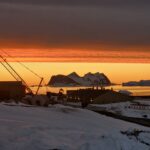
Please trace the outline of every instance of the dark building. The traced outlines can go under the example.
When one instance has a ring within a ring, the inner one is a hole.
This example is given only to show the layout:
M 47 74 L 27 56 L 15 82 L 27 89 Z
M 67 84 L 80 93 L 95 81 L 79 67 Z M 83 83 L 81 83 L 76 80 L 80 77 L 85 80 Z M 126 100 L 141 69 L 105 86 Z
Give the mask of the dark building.
M 25 87 L 22 83 L 21 81 L 0 81 L 0 100 L 15 99 L 19 99 L 23 97 L 24 97 L 26 92 L 25 91 Z
M 100 89 L 102 90 L 96 89 L 91 89 L 93 88 L 89 89 L 91 88 L 87 89 L 73 90 L 68 90 L 67 93 L 67 101 L 72 102 L 79 102 L 89 104 L 89 103 L 98 104 L 104 104 L 120 102 L 130 101 L 133 100 L 133 97 L 129 96 L 128 95 L 117 92 L 110 90 Z
M 98 104 L 105 104 L 114 103 L 121 102 L 132 101 L 133 99 L 134 98 L 130 96 L 125 94 L 110 90 L 107 91 L 107 92 L 100 95 L 94 99 L 93 103 Z
M 74 102 L 85 101 L 83 100 L 90 102 L 99 96 L 107 92 L 108 91 L 110 90 L 104 90 L 89 88 L 85 88 L 87 89 L 72 90 L 68 90 L 67 93 L 67 101 Z

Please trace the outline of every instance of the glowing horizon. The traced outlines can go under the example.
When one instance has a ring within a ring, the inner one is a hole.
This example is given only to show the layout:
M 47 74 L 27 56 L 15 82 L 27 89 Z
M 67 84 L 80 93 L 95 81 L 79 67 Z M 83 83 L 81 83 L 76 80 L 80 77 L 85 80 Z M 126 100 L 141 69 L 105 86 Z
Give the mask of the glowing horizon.
M 119 84 L 123 82 L 132 81 L 146 80 L 150 80 L 150 64 L 130 63 L 55 63 L 45 62 L 41 63 L 36 62 L 28 63 L 30 62 L 25 62 L 24 64 L 42 77 L 44 77 L 46 82 L 47 83 L 52 75 L 61 74 L 67 75 L 71 73 L 72 72 L 76 72 L 80 75 L 83 76 L 85 73 L 90 72 L 94 73 L 97 72 L 102 72 L 108 76 L 112 83 L 117 83 Z M 14 68 L 30 85 L 39 83 L 39 79 L 36 77 L 31 73 L 17 63 L 13 62 L 10 63 Z M 0 65 L 1 79 L 0 78 L 1 81 L 10 80 L 14 80 L 12 77 L 2 65 Z
M 79 49 L 0 49 L 1 53 L 1 55 L 5 58 L 7 58 L 7 61 L 12 62 L 18 61 L 25 62 L 92 62 L 111 63 L 150 63 L 150 55 L 149 51 L 139 51 L 137 52 L 136 50 L 132 51 L 129 49 L 123 51 L 115 50 L 97 50 Z

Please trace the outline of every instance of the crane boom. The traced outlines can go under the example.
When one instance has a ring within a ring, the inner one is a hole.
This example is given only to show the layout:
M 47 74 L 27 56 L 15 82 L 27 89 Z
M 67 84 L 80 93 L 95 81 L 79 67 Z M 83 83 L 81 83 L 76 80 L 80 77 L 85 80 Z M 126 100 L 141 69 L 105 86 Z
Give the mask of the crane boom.
M 18 81 L 18 80 L 15 76 L 8 68 L 3 62 L 0 62 L 3 66 L 14 78 L 14 79 Z
M 37 95 L 39 91 L 41 85 L 43 81 L 43 78 L 41 78 L 40 82 L 37 89 L 36 94 Z
M 32 90 L 30 88 L 23 78 L 19 75 L 7 61 L 4 57 L 0 55 L 0 58 L 4 61 L 0 63 L 6 68 L 6 69 L 17 81 L 21 80 L 24 86 L 26 87 L 27 91 L 31 94 L 33 94 Z

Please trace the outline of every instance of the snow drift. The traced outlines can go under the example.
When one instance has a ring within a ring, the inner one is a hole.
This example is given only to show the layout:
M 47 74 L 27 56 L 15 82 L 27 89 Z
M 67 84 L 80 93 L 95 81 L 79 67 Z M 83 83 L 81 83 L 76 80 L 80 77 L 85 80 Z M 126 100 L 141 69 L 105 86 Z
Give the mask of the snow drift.
M 59 105 L 51 106 L 47 108 L 37 107 L 25 106 L 21 104 L 8 106 L 4 104 L 0 104 L 0 149 L 3 150 L 52 150 L 56 149 L 61 150 L 149 150 L 150 139 L 149 128 L 148 128 L 133 124 L 103 116 L 93 112 L 86 110 Z M 145 132 L 140 132 L 139 139 L 134 136 L 128 136 L 129 131 L 139 131 L 143 131 Z

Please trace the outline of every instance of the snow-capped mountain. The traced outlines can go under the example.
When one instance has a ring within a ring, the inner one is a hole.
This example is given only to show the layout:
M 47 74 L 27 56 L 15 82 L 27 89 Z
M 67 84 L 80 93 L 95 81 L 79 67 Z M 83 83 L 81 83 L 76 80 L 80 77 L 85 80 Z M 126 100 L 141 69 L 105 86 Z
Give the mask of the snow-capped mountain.
M 96 72 L 98 73 L 93 74 L 89 72 L 90 73 L 85 74 L 83 78 L 87 81 L 91 83 L 89 84 L 100 85 L 109 85 L 110 83 L 110 81 L 106 75 L 102 73 Z
M 74 80 L 68 77 L 69 76 L 61 75 L 54 75 L 56 76 L 52 76 L 48 84 L 48 85 L 56 87 L 71 86 L 78 86 L 81 84 L 79 84 Z
M 105 74 L 97 72 L 98 73 L 90 73 L 90 72 L 84 75 L 83 77 L 78 75 L 76 72 L 74 72 L 66 76 L 64 75 L 60 75 L 52 76 L 48 84 L 48 85 L 53 86 L 61 86 L 59 85 L 64 86 L 92 86 L 96 85 L 94 86 L 101 85 L 110 85 L 111 83 L 107 76 Z

